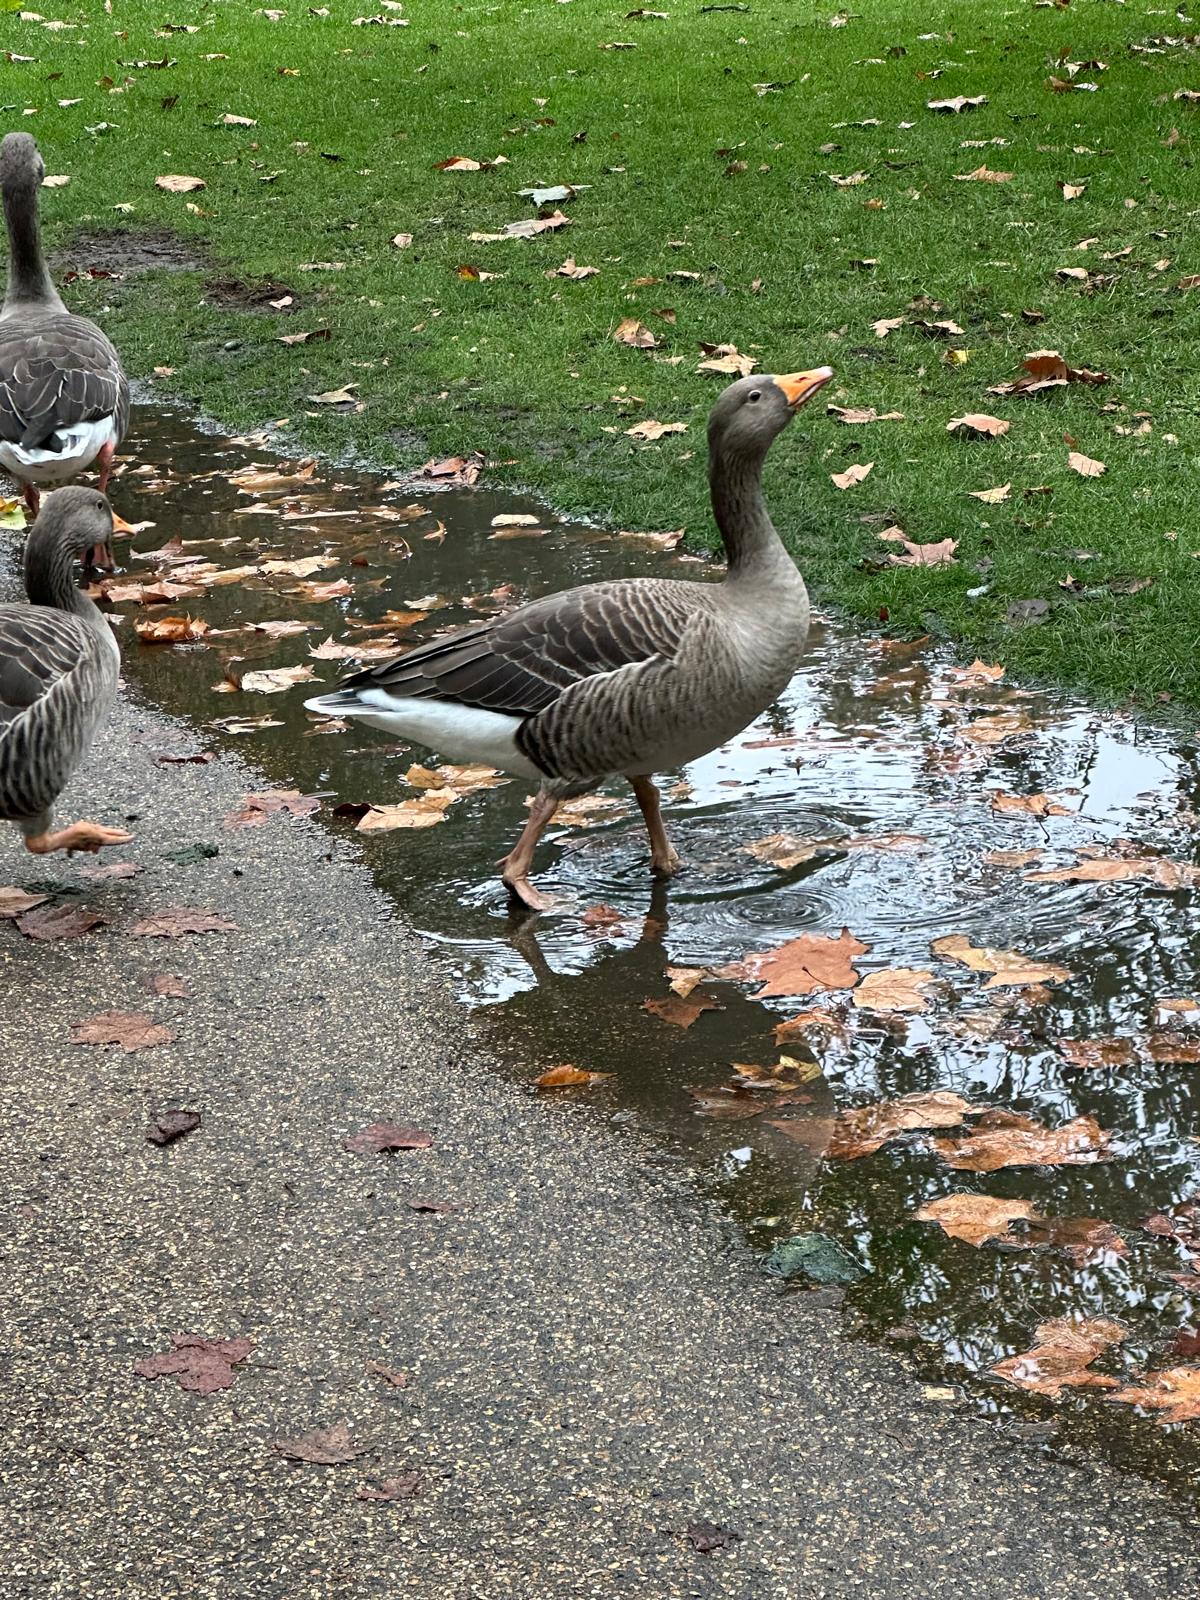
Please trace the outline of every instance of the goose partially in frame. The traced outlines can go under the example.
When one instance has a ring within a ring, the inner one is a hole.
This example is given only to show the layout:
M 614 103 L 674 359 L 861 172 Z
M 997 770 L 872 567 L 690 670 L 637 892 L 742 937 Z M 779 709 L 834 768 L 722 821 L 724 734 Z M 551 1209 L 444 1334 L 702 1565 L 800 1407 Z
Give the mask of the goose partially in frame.
M 80 763 L 115 700 L 120 664 L 118 644 L 108 620 L 74 580 L 74 564 L 79 559 L 85 570 L 112 570 L 113 515 L 107 498 L 95 489 L 72 485 L 47 496 L 28 535 L 24 555 L 24 580 L 29 603 L 0 604 L 0 819 L 16 823 L 30 852 L 40 855 L 64 849 L 90 852 L 131 840 L 127 832 L 82 820 L 56 831 L 52 830 L 52 805 Z
M 540 784 L 516 847 L 501 862 L 503 880 L 512 895 L 535 911 L 547 904 L 528 881 L 535 848 L 561 802 L 622 774 L 631 783 L 649 835 L 653 873 L 669 878 L 680 864 L 663 825 L 653 772 L 678 767 L 722 745 L 756 719 L 782 693 L 800 662 L 809 629 L 809 600 L 804 582 L 770 520 L 762 495 L 760 474 L 770 445 L 797 412 L 833 375 L 829 367 L 787 375 L 745 377 L 722 391 L 708 419 L 709 479 L 713 512 L 727 557 L 727 572 L 720 583 L 637 577 L 589 584 L 537 599 L 499 618 L 467 627 L 348 677 L 334 692 L 306 701 L 308 710 L 351 719 L 426 746 L 454 761 L 488 764 Z
M 32 516 L 38 513 L 40 486 L 62 484 L 98 462 L 100 491 L 106 492 L 114 451 L 127 429 L 130 391 L 116 349 L 91 320 L 69 313 L 50 277 L 40 243 L 38 200 L 45 169 L 34 139 L 24 132 L 12 132 L 0 143 L 0 180 L 9 247 L 7 287 L 0 313 L 0 465 L 19 483 Z

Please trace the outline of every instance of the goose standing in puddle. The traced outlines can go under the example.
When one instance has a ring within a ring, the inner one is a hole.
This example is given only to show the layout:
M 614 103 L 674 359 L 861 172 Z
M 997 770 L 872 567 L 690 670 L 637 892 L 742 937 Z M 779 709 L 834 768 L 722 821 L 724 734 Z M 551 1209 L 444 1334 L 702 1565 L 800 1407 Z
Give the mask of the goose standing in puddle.
M 38 514 L 39 486 L 62 484 L 98 462 L 100 492 L 106 491 L 114 450 L 126 431 L 129 409 L 129 387 L 114 346 L 92 321 L 70 313 L 51 281 L 39 240 L 38 200 L 45 169 L 35 141 L 26 133 L 9 133 L 0 145 L 0 178 L 9 248 L 7 287 L 0 315 L 0 464 L 20 485 L 32 516 Z
M 652 872 L 668 878 L 680 865 L 662 821 L 654 772 L 683 765 L 727 742 L 759 716 L 786 687 L 801 660 L 810 624 L 806 585 L 770 521 L 761 490 L 761 471 L 769 446 L 796 413 L 834 374 L 823 367 L 789 375 L 742 378 L 722 392 L 708 420 L 709 478 L 713 512 L 727 556 L 726 577 L 716 584 L 644 577 L 595 583 L 548 595 L 503 616 L 417 646 L 396 659 L 351 675 L 333 692 L 305 702 L 316 713 L 356 719 L 390 734 L 425 745 L 456 762 L 486 763 L 540 784 L 528 821 L 502 866 L 502 879 L 513 896 L 535 911 L 546 905 L 528 879 L 535 848 L 561 802 L 622 774 L 631 783 L 649 834 Z
M 77 559 L 88 569 L 112 570 L 113 515 L 107 498 L 94 489 L 76 486 L 49 494 L 25 542 L 24 575 L 29 604 L 0 605 L 0 818 L 17 824 L 29 852 L 44 854 L 64 849 L 90 851 L 130 841 L 129 833 L 84 820 L 54 832 L 50 821 L 53 803 L 82 760 L 115 699 L 120 663 L 117 641 L 108 620 L 76 583 L 72 569 Z

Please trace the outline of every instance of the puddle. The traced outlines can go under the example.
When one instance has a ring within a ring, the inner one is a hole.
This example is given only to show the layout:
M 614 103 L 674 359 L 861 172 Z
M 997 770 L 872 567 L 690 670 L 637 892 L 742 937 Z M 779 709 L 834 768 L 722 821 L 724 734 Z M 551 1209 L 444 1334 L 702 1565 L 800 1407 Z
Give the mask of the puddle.
M 582 1094 L 615 1119 L 637 1118 L 722 1197 L 759 1247 L 814 1228 L 832 1236 L 869 1270 L 844 1300 L 852 1329 L 901 1341 L 920 1371 L 1016 1430 L 1050 1417 L 1059 1449 L 1094 1449 L 1188 1491 L 1200 1453 L 1186 1426 L 1165 1429 L 1097 1391 L 1065 1391 L 1055 1404 L 988 1375 L 995 1361 L 1034 1346 L 1036 1325 L 1064 1315 L 1113 1318 L 1129 1331 L 1095 1366 L 1122 1379 L 1188 1359 L 1165 1351 L 1200 1319 L 1196 1290 L 1169 1277 L 1187 1265 L 1181 1247 L 1138 1226 L 1193 1193 L 1200 1173 L 1193 1085 L 1200 1070 L 1200 1014 L 1176 1013 L 1159 1028 L 1154 1000 L 1200 993 L 1195 892 L 1153 882 L 1028 882 L 1027 874 L 1089 860 L 1158 852 L 1186 866 L 1195 863 L 1200 764 L 1195 742 L 1001 682 L 963 683 L 932 646 L 889 645 L 826 621 L 786 698 L 734 744 L 668 779 L 667 821 L 690 870 L 665 890 L 647 878 L 645 840 L 625 792 L 584 826 L 554 828 L 538 857 L 538 883 L 556 909 L 534 923 L 513 923 L 493 870 L 524 818 L 524 784 L 467 794 L 428 829 L 359 836 L 376 877 L 445 957 L 509 1069 L 524 1081 L 558 1061 L 613 1075 Z M 541 509 L 484 491 L 423 494 L 329 467 L 301 487 L 240 494 L 228 477 L 251 462 L 278 467 L 277 451 L 199 435 L 182 416 L 140 408 L 115 499 L 129 522 L 154 521 L 133 543 L 144 552 L 182 538 L 185 556 L 229 569 L 323 554 L 329 561 L 304 577 L 249 575 L 165 606 L 120 605 L 127 675 L 140 691 L 197 725 L 196 749 L 237 748 L 279 785 L 321 795 L 326 824 L 349 833 L 355 821 L 330 814 L 337 803 L 392 804 L 415 794 L 403 773 L 431 757 L 364 731 L 329 732 L 303 713 L 304 684 L 284 693 L 214 692 L 226 675 L 305 665 L 330 684 L 345 663 L 309 656 L 325 640 L 417 639 L 545 591 L 604 576 L 698 572 L 697 564 L 638 541 L 556 523 Z M 1092 1116 L 1112 1139 L 1109 1161 L 955 1173 L 915 1131 L 858 1160 L 825 1158 L 832 1112 L 934 1089 L 1024 1114 L 1049 1127 Z M 855 1009 L 846 992 L 755 1002 L 752 984 L 709 977 L 693 993 L 715 1003 L 684 1031 L 642 1006 L 671 997 L 669 968 L 717 968 L 805 933 L 836 934 L 845 926 L 868 948 L 857 969 L 912 968 L 933 974 L 926 1011 L 905 1017 Z M 939 1196 L 962 1191 L 1027 1201 L 1040 1216 L 1103 1218 L 1121 1235 L 1094 1252 L 960 1242 L 913 1213 Z M 987 975 L 931 954 L 931 941 L 953 935 L 1070 970 L 1052 987 L 985 990 Z M 722 1120 L 690 1093 L 729 1086 L 735 1061 L 767 1071 L 780 1059 L 775 1026 L 815 1006 L 832 1022 L 781 1047 L 794 1059 L 786 1089 L 721 1098 Z M 212 630 L 192 645 L 137 646 L 132 620 L 189 611 Z M 1059 1043 L 1136 1035 L 1138 1059 L 1116 1066 L 1075 1066 Z M 782 869 L 746 851 L 776 833 L 847 842 Z M 1051 794 L 1068 814 L 1039 818 L 995 809 L 996 794 Z M 531 511 L 545 532 L 495 539 L 492 516 Z M 308 625 L 282 638 L 244 630 L 270 620 Z M 264 717 L 279 723 L 233 733 L 217 719 Z M 301 584 L 340 583 L 343 597 L 316 601 Z M 126 582 L 162 568 L 133 558 Z M 1007 852 L 1043 852 L 1021 866 Z

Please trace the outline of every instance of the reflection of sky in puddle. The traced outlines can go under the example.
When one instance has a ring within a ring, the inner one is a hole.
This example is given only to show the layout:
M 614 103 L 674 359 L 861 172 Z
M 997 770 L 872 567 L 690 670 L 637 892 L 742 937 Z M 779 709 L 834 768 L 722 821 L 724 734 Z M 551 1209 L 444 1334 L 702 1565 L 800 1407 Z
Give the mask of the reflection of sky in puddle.
M 555 910 L 531 924 L 512 923 L 494 871 L 524 816 L 522 783 L 462 799 L 436 828 L 358 839 L 377 878 L 438 948 L 497 1053 L 523 1081 L 556 1060 L 614 1074 L 587 1099 L 616 1120 L 636 1117 L 731 1204 L 762 1244 L 796 1227 L 818 1226 L 855 1251 L 872 1272 L 849 1298 L 864 1327 L 911 1326 L 922 1350 L 975 1372 L 1030 1344 L 1035 1324 L 1058 1315 L 1116 1315 L 1131 1334 L 1099 1367 L 1132 1372 L 1200 1310 L 1164 1273 L 1179 1265 L 1177 1249 L 1138 1230 L 1139 1219 L 1188 1195 L 1200 1177 L 1191 1064 L 1144 1064 L 1108 1069 L 1072 1068 L 1058 1041 L 1148 1032 L 1157 996 L 1196 994 L 1200 937 L 1191 894 L 1146 884 L 1030 883 L 1029 871 L 1075 863 L 1079 848 L 1152 850 L 1192 862 L 1200 777 L 1195 746 L 1117 712 L 1095 712 L 1001 683 L 965 685 L 935 646 L 884 644 L 836 622 L 823 622 L 785 699 L 733 744 L 665 778 L 667 822 L 689 869 L 665 890 L 648 880 L 645 837 L 628 794 L 593 826 L 552 828 L 535 873 Z M 232 539 L 202 552 L 224 565 L 323 550 L 336 560 L 319 577 L 351 579 L 349 599 L 307 607 L 286 585 L 230 584 L 187 606 L 217 627 L 288 616 L 312 620 L 312 634 L 275 641 L 223 635 L 204 649 L 126 649 L 131 679 L 263 769 L 269 782 L 352 801 L 393 801 L 404 795 L 403 771 L 427 753 L 390 750 L 381 735 L 326 735 L 303 718 L 302 695 L 211 694 L 226 655 L 245 652 L 254 667 L 297 664 L 321 638 L 354 636 L 352 625 L 426 595 L 445 600 L 408 638 L 479 615 L 461 600 L 516 580 L 521 597 L 616 573 L 699 573 L 696 565 L 629 541 L 553 524 L 536 540 L 493 541 L 490 517 L 515 506 L 499 494 L 439 494 L 430 520 L 407 523 L 247 515 L 224 477 L 250 459 L 274 462 L 272 450 L 240 451 L 162 416 L 144 459 L 171 462 L 176 478 L 147 492 L 125 476 L 116 499 L 128 519 L 154 518 L 143 549 L 170 537 Z M 696 1115 L 688 1087 L 728 1084 L 731 1062 L 774 1063 L 774 1025 L 814 1003 L 840 1015 L 844 1036 L 786 1048 L 825 1070 L 786 1111 L 818 1128 L 833 1109 L 935 1088 L 1024 1113 L 1052 1126 L 1084 1113 L 1112 1132 L 1113 1160 L 1094 1166 L 1026 1167 L 979 1175 L 948 1170 L 917 1133 L 856 1161 L 827 1161 L 771 1129 L 772 1114 L 724 1123 Z M 716 967 L 806 933 L 836 934 L 844 925 L 869 947 L 859 972 L 906 966 L 934 974 L 930 1010 L 904 1019 L 855 1010 L 846 994 L 756 1003 L 750 986 L 709 979 L 701 990 L 719 1004 L 685 1032 L 645 1012 L 642 1001 L 668 995 L 668 966 Z M 923 1202 L 959 1189 L 1029 1200 L 1042 1215 L 1103 1217 L 1128 1233 L 1129 1253 L 1078 1266 L 1060 1250 L 973 1249 L 912 1218 Z M 1073 978 L 1031 1002 L 931 953 L 931 940 L 950 934 L 1069 967 Z M 1074 1399 L 1061 1408 L 1073 1428 L 1158 1471 L 1183 1462 L 1178 1444 L 1120 1409 Z M 830 842 L 886 834 L 919 835 L 915 848 L 832 848 L 783 871 L 746 850 L 777 832 Z M 405 505 L 361 474 L 326 472 L 321 505 Z M 1054 794 L 1072 814 L 1042 818 L 996 812 L 995 795 Z M 213 731 L 215 718 L 269 712 L 283 725 L 237 739 Z M 994 1406 L 1022 1405 L 1018 1392 L 984 1377 L 977 1392 Z M 601 903 L 621 914 L 617 926 L 589 930 L 581 913 Z M 1040 850 L 1024 868 L 985 859 L 992 851 Z M 318 677 L 331 682 L 342 664 L 316 661 Z M 439 517 L 448 530 L 440 542 L 423 536 Z

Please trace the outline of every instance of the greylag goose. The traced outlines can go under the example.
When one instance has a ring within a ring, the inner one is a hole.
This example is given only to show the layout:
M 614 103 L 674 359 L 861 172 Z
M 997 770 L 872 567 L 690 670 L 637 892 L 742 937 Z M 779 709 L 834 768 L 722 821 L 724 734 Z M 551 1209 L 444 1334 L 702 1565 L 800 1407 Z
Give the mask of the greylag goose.
M 129 408 L 128 385 L 115 348 L 95 323 L 69 313 L 50 278 L 39 240 L 38 199 L 45 166 L 31 135 L 13 132 L 0 143 L 0 179 L 9 245 L 7 288 L 0 314 L 0 465 L 17 480 L 32 514 L 38 513 L 39 485 L 63 483 L 98 461 L 100 491 L 105 493 L 114 450 L 126 430 Z
M 310 711 L 356 720 L 431 748 L 454 761 L 489 764 L 540 784 L 516 847 L 501 862 L 503 881 L 514 896 L 535 911 L 546 905 L 528 879 L 537 842 L 563 800 L 590 791 L 612 776 L 624 775 L 631 783 L 649 835 L 653 873 L 668 878 L 680 864 L 663 825 L 653 772 L 687 763 L 723 744 L 760 715 L 786 687 L 801 658 L 808 632 L 809 606 L 806 585 L 769 519 L 761 491 L 761 468 L 770 445 L 800 407 L 833 376 L 825 367 L 789 375 L 745 377 L 724 389 L 710 415 L 708 427 L 710 500 L 728 560 L 724 581 L 712 583 L 646 578 L 599 582 L 548 595 L 501 617 L 438 638 L 344 680 L 335 691 L 305 702 Z
M 113 516 L 106 496 L 78 485 L 48 495 L 26 539 L 23 577 L 30 604 L 0 605 L 0 818 L 17 824 L 28 850 L 39 855 L 62 849 L 94 852 L 103 846 L 128 842 L 130 834 L 85 820 L 51 832 L 51 806 L 77 767 L 115 699 L 120 663 L 117 642 L 107 619 L 74 582 L 73 562 L 80 557 L 86 565 L 111 570 Z

